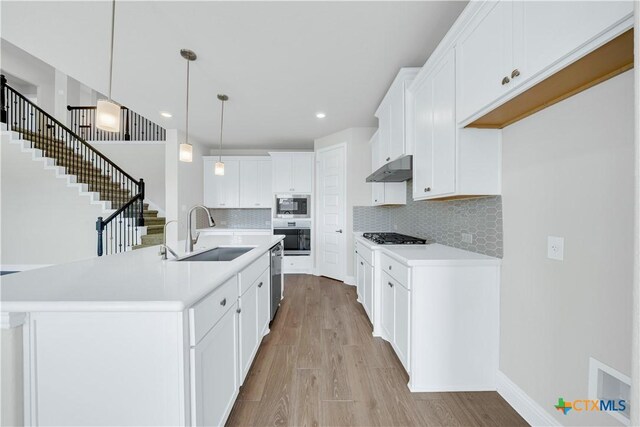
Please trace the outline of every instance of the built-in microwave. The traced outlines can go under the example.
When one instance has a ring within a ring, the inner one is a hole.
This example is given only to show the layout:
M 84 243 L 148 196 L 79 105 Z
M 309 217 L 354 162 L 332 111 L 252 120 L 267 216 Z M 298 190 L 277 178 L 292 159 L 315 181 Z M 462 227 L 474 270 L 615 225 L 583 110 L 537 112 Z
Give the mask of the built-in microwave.
M 274 218 L 311 218 L 311 208 L 310 195 L 279 194 L 275 196 L 275 201 Z

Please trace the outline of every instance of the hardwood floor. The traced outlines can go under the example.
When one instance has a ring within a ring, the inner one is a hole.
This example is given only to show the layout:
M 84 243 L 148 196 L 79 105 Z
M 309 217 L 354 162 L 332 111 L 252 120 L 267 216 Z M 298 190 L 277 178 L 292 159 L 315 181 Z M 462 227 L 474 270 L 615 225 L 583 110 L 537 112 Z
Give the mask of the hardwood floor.
M 285 281 L 285 297 L 271 327 L 271 332 L 264 339 L 227 423 L 230 426 L 527 426 L 526 422 L 495 392 L 439 393 L 410 393 L 407 387 L 408 377 L 389 344 L 383 340 L 372 336 L 372 328 L 362 307 L 356 300 L 355 288 L 327 278 L 304 275 L 287 275 Z

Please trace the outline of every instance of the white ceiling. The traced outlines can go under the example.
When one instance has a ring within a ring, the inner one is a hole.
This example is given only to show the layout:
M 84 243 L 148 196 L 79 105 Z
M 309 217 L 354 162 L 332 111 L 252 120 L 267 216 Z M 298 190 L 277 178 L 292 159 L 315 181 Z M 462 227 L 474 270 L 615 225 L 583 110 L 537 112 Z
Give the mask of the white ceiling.
M 191 101 L 190 138 L 211 145 L 218 144 L 220 105 L 215 94 L 226 93 L 231 97 L 225 107 L 225 148 L 311 148 L 314 139 L 350 127 L 377 126 L 373 113 L 400 67 L 422 65 L 465 6 L 467 2 L 285 2 L 149 1 L 127 2 L 119 0 L 116 7 L 116 27 L 113 98 L 168 128 L 184 129 L 185 61 L 178 53 L 181 48 L 193 49 L 199 57 L 191 66 Z M 107 93 L 110 2 L 21 2 L 1 1 L 2 37 L 99 92 Z M 165 119 L 158 114 L 163 110 L 171 112 L 174 118 Z M 321 121 L 314 116 L 319 110 L 328 116 Z

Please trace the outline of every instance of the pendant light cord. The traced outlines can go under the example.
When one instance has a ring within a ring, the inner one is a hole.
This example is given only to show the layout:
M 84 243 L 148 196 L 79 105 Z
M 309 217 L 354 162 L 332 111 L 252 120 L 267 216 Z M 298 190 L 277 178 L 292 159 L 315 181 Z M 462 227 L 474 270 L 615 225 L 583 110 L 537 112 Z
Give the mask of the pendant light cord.
M 220 132 L 220 143 L 219 158 L 219 162 L 221 162 L 222 144 L 223 131 L 224 115 L 224 106 L 225 102 L 226 101 L 222 100 L 221 123 Z
M 110 102 L 112 99 L 112 86 L 113 64 L 114 38 L 115 30 L 114 32 L 115 26 L 115 12 L 116 0 L 112 0 L 112 11 L 111 34 L 110 57 L 110 64 L 109 79 L 108 98 Z
M 188 145 L 189 142 L 188 140 L 189 132 L 189 93 L 190 71 L 190 60 L 187 60 L 187 69 L 186 90 L 186 136 L 185 141 Z

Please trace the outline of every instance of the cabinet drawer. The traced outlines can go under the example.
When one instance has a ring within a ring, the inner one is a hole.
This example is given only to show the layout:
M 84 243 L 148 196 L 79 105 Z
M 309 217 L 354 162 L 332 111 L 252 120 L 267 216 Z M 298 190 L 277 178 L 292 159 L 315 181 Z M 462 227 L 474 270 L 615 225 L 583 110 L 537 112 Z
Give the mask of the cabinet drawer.
M 250 265 L 240 272 L 239 276 L 240 282 L 240 295 L 243 295 L 270 265 L 270 253 L 268 252 L 261 256 Z
M 356 252 L 370 265 L 373 265 L 374 260 L 373 259 L 373 251 L 361 243 L 357 241 L 356 240 L 355 248 Z
M 235 303 L 238 297 L 238 285 L 237 276 L 234 276 L 189 309 L 189 325 L 190 345 L 195 346 Z
M 382 252 L 381 257 L 381 267 L 382 271 L 388 274 L 398 281 L 401 285 L 408 289 L 409 289 L 409 268 L 398 261 L 389 256 Z

